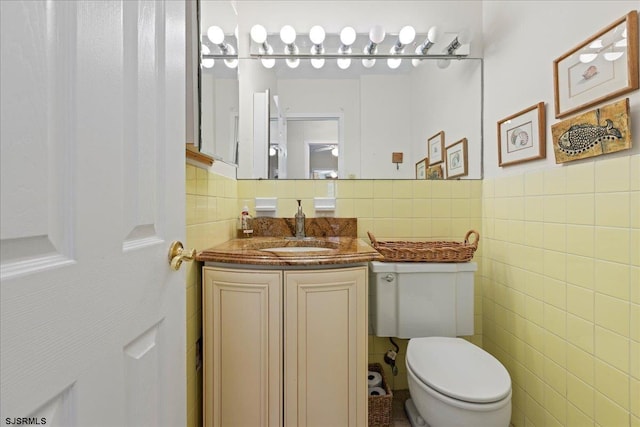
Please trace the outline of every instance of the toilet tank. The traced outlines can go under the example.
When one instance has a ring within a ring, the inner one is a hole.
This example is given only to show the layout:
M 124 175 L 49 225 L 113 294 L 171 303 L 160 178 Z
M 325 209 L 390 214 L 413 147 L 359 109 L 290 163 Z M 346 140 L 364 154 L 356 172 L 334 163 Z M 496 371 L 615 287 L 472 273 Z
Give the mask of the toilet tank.
M 406 338 L 436 336 L 451 337 L 473 335 L 474 331 L 474 273 L 477 269 L 477 264 L 472 262 L 462 263 L 424 263 L 416 262 L 394 263 L 373 261 L 369 263 L 370 303 L 370 321 L 375 336 Z

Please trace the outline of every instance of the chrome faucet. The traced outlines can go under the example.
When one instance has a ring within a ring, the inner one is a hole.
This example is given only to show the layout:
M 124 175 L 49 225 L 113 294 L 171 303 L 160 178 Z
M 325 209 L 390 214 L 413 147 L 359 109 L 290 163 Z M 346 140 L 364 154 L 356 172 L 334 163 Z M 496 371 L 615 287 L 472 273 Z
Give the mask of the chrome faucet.
M 305 238 L 305 215 L 302 210 L 301 204 L 301 200 L 297 200 L 298 206 L 297 212 L 295 215 L 295 238 Z

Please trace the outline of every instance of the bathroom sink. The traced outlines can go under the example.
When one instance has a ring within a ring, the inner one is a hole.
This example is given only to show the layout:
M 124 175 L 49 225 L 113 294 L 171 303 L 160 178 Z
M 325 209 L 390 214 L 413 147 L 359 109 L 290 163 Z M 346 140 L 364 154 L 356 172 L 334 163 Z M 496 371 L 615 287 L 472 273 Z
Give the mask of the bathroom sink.
M 293 268 L 306 268 L 310 266 L 315 268 L 343 264 L 352 264 L 384 259 L 382 255 L 361 239 L 353 237 L 320 237 L 310 236 L 306 238 L 292 238 L 292 236 L 271 237 L 262 236 L 248 238 L 237 238 L 198 253 L 198 261 L 217 263 L 261 265 L 266 268 L 287 266 Z
M 330 251 L 335 248 L 320 247 L 314 246 L 285 246 L 283 247 L 279 247 L 261 248 L 260 251 L 273 252 L 285 252 L 289 253 L 308 252 Z

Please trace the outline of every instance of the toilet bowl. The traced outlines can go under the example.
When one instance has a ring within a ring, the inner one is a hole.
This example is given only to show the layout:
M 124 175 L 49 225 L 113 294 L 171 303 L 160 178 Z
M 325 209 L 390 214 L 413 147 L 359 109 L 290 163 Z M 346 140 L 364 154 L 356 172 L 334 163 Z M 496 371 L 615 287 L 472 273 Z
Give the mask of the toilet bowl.
M 476 263 L 404 263 L 370 262 L 370 300 L 372 328 L 376 336 L 409 338 L 406 359 L 408 382 L 411 398 L 405 404 L 412 427 L 508 427 L 511 415 L 511 381 L 508 372 L 500 362 L 484 350 L 463 339 L 456 337 L 474 335 L 474 273 L 477 269 Z
M 407 349 L 406 362 L 409 388 L 411 397 L 405 405 L 412 426 L 449 427 L 505 427 L 509 425 L 511 414 L 511 383 L 509 374 L 501 363 L 491 355 L 480 348 L 460 338 L 438 337 L 411 338 Z

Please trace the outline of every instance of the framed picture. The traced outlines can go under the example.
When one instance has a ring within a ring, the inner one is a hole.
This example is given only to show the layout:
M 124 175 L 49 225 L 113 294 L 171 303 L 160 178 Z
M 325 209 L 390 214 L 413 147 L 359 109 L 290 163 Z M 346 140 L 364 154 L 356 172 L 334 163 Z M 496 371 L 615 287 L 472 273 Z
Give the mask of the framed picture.
M 434 165 L 443 162 L 444 158 L 444 131 L 441 131 L 429 138 L 427 144 L 427 149 L 430 165 Z
M 443 178 L 443 172 L 442 163 L 436 165 L 430 166 L 427 169 L 426 179 L 433 180 L 442 180 Z
M 564 120 L 551 126 L 554 153 L 557 164 L 611 153 L 630 149 L 632 145 L 629 97 L 619 101 L 599 107 L 595 109 Z
M 416 163 L 415 167 L 416 171 L 416 179 L 426 179 L 426 171 L 428 163 L 428 158 L 425 158 Z
M 536 159 L 541 159 L 546 157 L 546 139 L 545 116 L 545 107 L 544 102 L 540 102 L 506 118 L 497 123 L 498 145 L 498 156 L 499 166 L 504 166 L 516 164 Z
M 634 90 L 639 88 L 638 67 L 638 12 L 634 10 L 589 38 L 576 47 L 555 60 L 553 64 L 554 73 L 555 117 L 561 118 Z
M 464 138 L 445 148 L 445 152 L 446 174 L 448 179 L 464 176 L 468 175 L 467 145 L 467 139 Z

